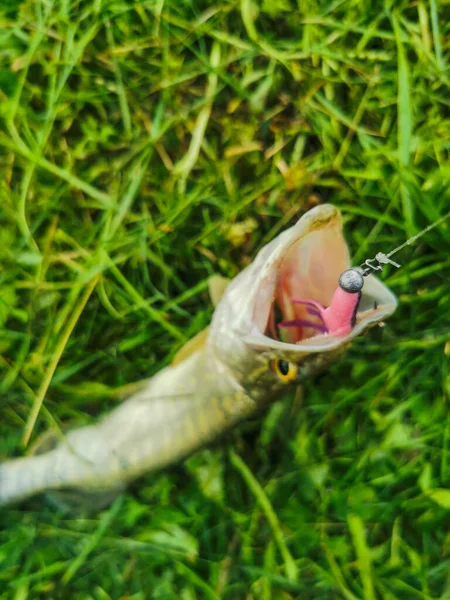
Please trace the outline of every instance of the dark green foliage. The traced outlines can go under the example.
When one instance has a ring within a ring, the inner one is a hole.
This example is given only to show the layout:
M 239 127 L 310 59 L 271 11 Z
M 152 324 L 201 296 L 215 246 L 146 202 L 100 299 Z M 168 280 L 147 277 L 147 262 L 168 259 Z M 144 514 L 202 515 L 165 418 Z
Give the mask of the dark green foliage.
M 319 200 L 334 202 L 343 212 L 355 264 L 395 246 L 449 210 L 449 12 L 443 2 L 246 0 L 226 2 L 72 0 L 5 2 L 0 6 L 0 327 L 0 457 L 20 454 L 22 434 L 37 393 L 46 395 L 33 436 L 53 425 L 82 426 L 121 400 L 117 388 L 158 372 L 184 342 L 208 323 L 211 313 L 206 290 L 209 274 L 236 275 L 260 247 Z M 278 402 L 264 417 L 237 429 L 220 445 L 194 456 L 185 463 L 139 481 L 106 512 L 75 518 L 40 498 L 0 513 L 0 598 L 143 599 L 377 599 L 450 598 L 449 558 L 450 464 L 449 372 L 450 292 L 449 227 L 447 223 L 398 255 L 401 271 L 384 270 L 383 277 L 400 299 L 399 309 L 384 327 L 356 341 L 345 359 L 295 397 Z M 48 389 L 42 383 L 54 365 L 56 369 Z

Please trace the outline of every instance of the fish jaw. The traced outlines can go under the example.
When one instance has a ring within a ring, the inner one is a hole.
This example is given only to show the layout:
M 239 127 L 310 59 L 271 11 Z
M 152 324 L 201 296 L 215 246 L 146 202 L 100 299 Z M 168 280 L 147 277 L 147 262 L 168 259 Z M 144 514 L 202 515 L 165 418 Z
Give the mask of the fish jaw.
M 284 321 L 297 319 L 301 322 L 318 318 L 305 304 L 292 302 L 295 297 L 314 302 L 317 306 L 328 307 L 336 292 L 340 275 L 351 266 L 350 252 L 344 238 L 341 212 L 334 205 L 323 204 L 305 213 L 296 224 L 260 250 L 253 263 L 231 282 L 213 318 L 211 336 L 215 341 L 216 351 L 223 361 L 228 363 L 233 371 L 239 374 L 241 383 L 246 386 L 259 386 L 254 373 L 259 373 L 260 384 L 265 390 L 270 382 L 269 375 L 265 374 L 261 364 L 276 357 L 300 364 L 308 377 L 321 370 L 339 357 L 352 340 L 392 314 L 397 307 L 397 300 L 389 288 L 372 275 L 365 277 L 361 297 L 353 326 L 337 330 L 338 336 L 325 333 L 315 323 L 310 327 L 294 328 L 282 339 L 272 322 L 276 308 L 280 312 Z

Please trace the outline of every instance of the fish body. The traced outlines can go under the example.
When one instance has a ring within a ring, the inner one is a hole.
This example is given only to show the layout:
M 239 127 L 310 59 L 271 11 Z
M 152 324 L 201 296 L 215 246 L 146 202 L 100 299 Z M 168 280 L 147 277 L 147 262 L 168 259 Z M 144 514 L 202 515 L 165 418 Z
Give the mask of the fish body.
M 367 277 L 355 325 L 346 336 L 317 335 L 317 328 L 293 328 L 287 333 L 288 339 L 281 340 L 272 326 L 276 306 L 286 318 L 301 318 L 304 307 L 290 302 L 291 297 L 312 298 L 326 307 L 333 297 L 339 276 L 349 265 L 349 253 L 342 234 L 342 220 L 339 212 L 333 205 L 322 205 L 306 213 L 297 223 L 263 248 L 252 263 L 229 284 L 217 306 L 207 333 L 172 365 L 165 368 L 144 384 L 142 388 L 96 424 L 70 431 L 54 448 L 42 454 L 13 459 L 0 464 L 0 504 L 17 502 L 35 494 L 53 490 L 78 490 L 110 496 L 144 474 L 164 467 L 189 455 L 281 395 L 286 389 L 286 382 L 301 383 L 334 362 L 355 337 L 393 312 L 396 305 L 395 297 L 383 284 L 371 276 Z M 291 377 L 281 376 L 276 364 L 291 372 Z
M 0 503 L 6 503 L 23 499 L 34 494 L 48 490 L 72 488 L 101 492 L 123 487 L 130 481 L 149 471 L 161 468 L 179 459 L 212 440 L 223 431 L 234 425 L 238 420 L 253 412 L 255 404 L 232 379 L 206 346 L 176 366 L 163 369 L 139 392 L 127 400 L 106 416 L 97 424 L 70 431 L 55 448 L 45 453 L 16 459 L 0 464 Z

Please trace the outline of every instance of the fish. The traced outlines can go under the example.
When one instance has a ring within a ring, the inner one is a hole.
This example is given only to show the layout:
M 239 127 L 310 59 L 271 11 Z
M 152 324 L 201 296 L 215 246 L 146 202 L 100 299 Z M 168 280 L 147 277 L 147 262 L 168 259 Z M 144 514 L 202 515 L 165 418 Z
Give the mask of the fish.
M 150 472 L 157 471 L 183 459 L 218 439 L 222 434 L 284 395 L 290 387 L 303 384 L 338 360 L 354 339 L 391 315 L 396 310 L 397 300 L 392 291 L 373 275 L 367 275 L 352 316 L 351 326 L 343 329 L 344 334 L 334 335 L 313 321 L 320 318 L 319 311 L 307 307 L 310 302 L 325 308 L 333 301 L 341 274 L 350 268 L 350 253 L 344 237 L 342 214 L 333 204 L 321 204 L 304 213 L 294 225 L 282 232 L 258 252 L 254 260 L 229 283 L 217 278 L 211 294 L 216 304 L 210 325 L 179 351 L 172 363 L 142 383 L 130 397 L 95 423 L 70 431 L 36 454 L 10 459 L 0 463 L 0 506 L 20 502 L 36 494 L 69 491 L 110 502 L 132 482 Z M 295 325 L 287 328 L 277 326 L 278 317 Z

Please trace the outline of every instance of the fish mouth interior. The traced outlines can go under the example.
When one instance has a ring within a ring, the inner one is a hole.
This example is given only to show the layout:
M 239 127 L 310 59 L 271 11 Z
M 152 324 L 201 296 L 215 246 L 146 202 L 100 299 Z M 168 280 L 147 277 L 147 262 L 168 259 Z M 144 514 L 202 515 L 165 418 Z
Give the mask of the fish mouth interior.
M 396 300 L 391 291 L 373 276 L 365 277 L 361 298 L 351 333 L 345 336 L 334 336 L 327 331 L 321 318 L 311 305 L 295 303 L 291 299 L 304 301 L 313 300 L 328 308 L 337 288 L 340 275 L 351 266 L 348 248 L 342 234 L 341 220 L 329 222 L 290 239 L 273 265 L 269 286 L 270 290 L 260 294 L 256 305 L 255 315 L 259 314 L 256 337 L 260 339 L 256 345 L 277 349 L 292 349 L 314 351 L 330 349 L 359 334 L 371 324 L 380 321 L 395 310 Z M 301 323 L 297 326 L 280 327 L 280 323 L 294 320 Z
M 311 307 L 305 304 L 293 303 L 292 299 L 305 301 L 314 300 L 324 306 L 328 306 L 336 289 L 340 274 L 349 267 L 349 257 L 347 247 L 342 237 L 336 229 L 328 226 L 312 232 L 301 238 L 289 246 L 284 254 L 278 269 L 274 300 L 271 307 L 265 334 L 276 339 L 290 343 L 297 343 L 325 332 L 318 328 L 324 327 L 319 315 L 311 314 Z M 303 322 L 302 326 L 279 327 L 280 322 L 293 321 Z

